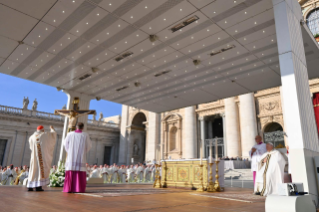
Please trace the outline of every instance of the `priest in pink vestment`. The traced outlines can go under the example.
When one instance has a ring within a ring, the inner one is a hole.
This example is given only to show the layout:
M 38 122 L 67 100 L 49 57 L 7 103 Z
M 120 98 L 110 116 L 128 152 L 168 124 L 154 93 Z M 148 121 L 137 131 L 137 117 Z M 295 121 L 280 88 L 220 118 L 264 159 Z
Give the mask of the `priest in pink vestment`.
M 87 160 L 86 156 L 88 151 L 91 149 L 92 144 L 89 136 L 86 132 L 82 132 L 84 124 L 80 122 L 76 126 L 76 130 L 73 132 L 69 132 L 64 140 L 63 144 L 67 153 L 67 157 L 65 167 L 66 172 L 65 175 L 65 180 L 64 185 L 63 192 L 74 193 L 84 193 L 86 188 L 86 174 L 87 170 L 86 166 Z

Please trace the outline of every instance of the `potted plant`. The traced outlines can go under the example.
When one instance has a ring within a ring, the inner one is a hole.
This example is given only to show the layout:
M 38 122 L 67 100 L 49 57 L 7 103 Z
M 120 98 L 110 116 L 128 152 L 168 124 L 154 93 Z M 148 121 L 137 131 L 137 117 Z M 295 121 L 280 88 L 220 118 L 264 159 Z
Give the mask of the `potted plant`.
M 319 34 L 318 33 L 314 35 L 314 37 L 318 43 L 319 41 Z

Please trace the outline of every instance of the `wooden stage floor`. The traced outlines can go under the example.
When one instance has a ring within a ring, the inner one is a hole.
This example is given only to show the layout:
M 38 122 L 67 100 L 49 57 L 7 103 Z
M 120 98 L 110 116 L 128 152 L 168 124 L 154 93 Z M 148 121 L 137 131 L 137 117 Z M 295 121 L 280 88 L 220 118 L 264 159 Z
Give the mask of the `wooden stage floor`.
M 0 186 L 0 212 L 41 211 L 41 212 L 62 211 L 79 211 L 83 212 L 94 211 L 108 211 L 112 212 L 123 211 L 159 211 L 163 212 L 170 211 L 198 211 L 203 212 L 208 211 L 233 212 L 237 211 L 244 212 L 261 212 L 265 211 L 264 205 L 266 199 L 256 196 L 256 199 L 252 194 L 252 190 L 243 188 L 226 188 L 224 193 L 213 193 L 199 192 L 187 190 L 171 189 L 153 189 L 151 185 L 146 185 L 130 184 L 128 185 L 107 185 L 105 186 L 91 185 L 87 187 L 87 195 L 63 193 L 61 188 L 44 188 L 45 192 L 27 192 L 25 187 L 19 186 Z

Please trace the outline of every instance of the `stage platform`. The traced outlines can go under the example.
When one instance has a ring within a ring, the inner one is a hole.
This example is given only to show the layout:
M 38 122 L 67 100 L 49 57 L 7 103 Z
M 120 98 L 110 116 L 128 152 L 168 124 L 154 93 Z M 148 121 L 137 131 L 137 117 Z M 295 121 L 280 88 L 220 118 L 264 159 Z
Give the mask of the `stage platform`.
M 216 211 L 233 212 L 237 211 L 244 212 L 261 212 L 265 211 L 264 206 L 265 198 L 252 195 L 252 189 L 232 188 L 225 188 L 225 192 L 213 193 L 199 192 L 181 189 L 155 189 L 150 185 L 121 185 L 106 185 L 104 186 L 92 184 L 88 186 L 86 195 L 62 193 L 62 188 L 50 188 L 44 187 L 45 192 L 27 192 L 26 188 L 21 186 L 0 186 L 0 199 L 1 211 L 5 212 L 14 211 L 32 212 L 37 211 L 53 212 L 58 211 L 110 211 L 114 212 L 135 211 L 150 211 L 154 212 L 159 211 L 199 211 L 203 212 L 208 211 Z

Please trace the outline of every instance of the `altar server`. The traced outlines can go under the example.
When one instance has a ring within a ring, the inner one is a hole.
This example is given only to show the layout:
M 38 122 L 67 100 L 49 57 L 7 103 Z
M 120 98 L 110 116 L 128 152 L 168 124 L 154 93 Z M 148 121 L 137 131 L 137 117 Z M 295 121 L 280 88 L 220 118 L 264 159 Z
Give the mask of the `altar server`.
M 103 182 L 106 183 L 108 183 L 108 165 L 106 164 L 105 163 L 103 169 L 102 167 L 102 172 L 101 173 L 103 178 Z
M 65 166 L 65 180 L 64 185 L 63 192 L 73 193 L 77 192 L 84 193 L 86 188 L 86 177 L 87 169 L 86 165 L 87 159 L 87 153 L 91 148 L 92 144 L 89 136 L 86 132 L 82 132 L 84 124 L 80 122 L 76 126 L 76 130 L 73 132 L 69 132 L 66 137 L 63 143 L 66 151 L 68 153 Z
M 281 153 L 277 150 L 275 150 L 273 144 L 271 143 L 267 143 L 266 148 L 267 148 L 267 152 L 262 155 L 258 163 L 258 168 L 256 176 L 255 194 L 258 195 L 265 196 L 273 194 L 276 195 L 277 193 L 277 185 L 284 182 L 284 169 L 286 162 L 284 158 Z
M 93 170 L 90 176 L 90 178 L 101 178 L 100 172 L 96 165 L 94 165 L 93 168 Z
M 49 184 L 49 177 L 52 159 L 53 157 L 53 153 L 56 141 L 56 133 L 53 127 L 54 126 L 50 126 L 50 132 L 44 132 L 44 127 L 40 125 L 37 127 L 37 131 L 29 138 L 29 143 L 31 151 L 31 156 L 29 173 L 27 187 L 29 191 L 33 191 L 33 188 L 36 188 L 36 191 L 43 191 L 42 186 Z
M 258 135 L 255 138 L 256 143 L 249 152 L 249 156 L 251 157 L 251 170 L 253 173 L 253 177 L 254 183 L 255 185 L 255 181 L 257 168 L 258 161 L 259 161 L 261 156 L 267 151 L 266 148 L 266 144 L 262 142 L 262 137 Z
M 118 170 L 119 170 L 115 163 L 114 162 L 112 169 L 112 173 L 111 182 L 114 183 L 118 183 L 119 179 L 119 177 Z

